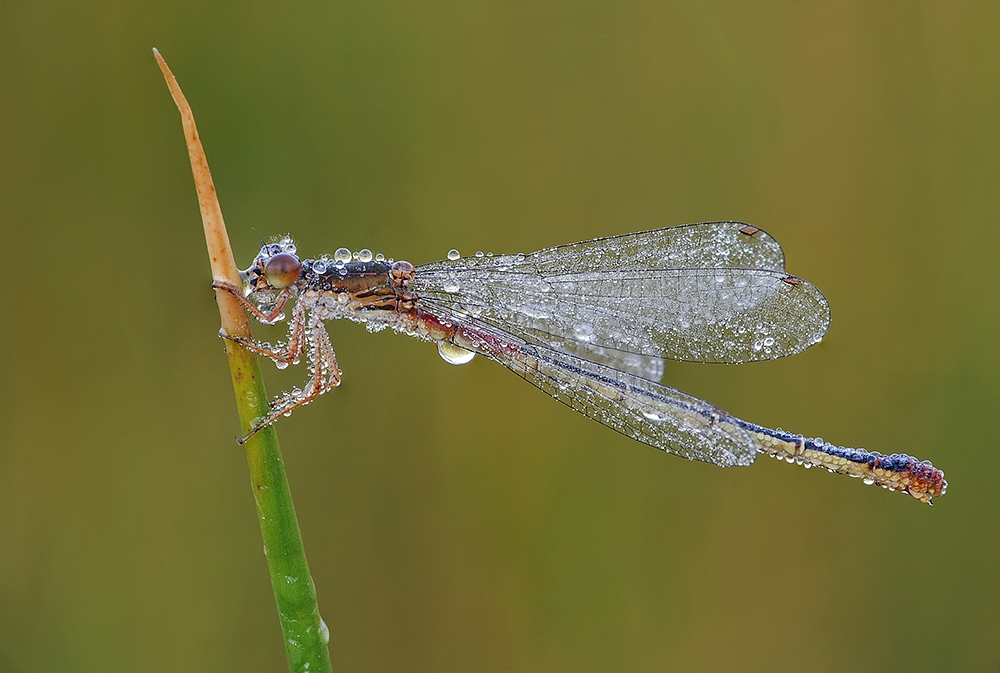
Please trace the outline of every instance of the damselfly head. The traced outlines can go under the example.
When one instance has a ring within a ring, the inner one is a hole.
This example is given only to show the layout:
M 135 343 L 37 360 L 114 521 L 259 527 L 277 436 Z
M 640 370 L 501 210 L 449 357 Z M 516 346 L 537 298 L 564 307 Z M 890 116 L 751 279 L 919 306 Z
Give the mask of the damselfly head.
M 301 264 L 299 259 L 296 255 L 296 247 L 291 238 L 287 236 L 275 243 L 264 244 L 250 267 L 246 270 L 241 272 L 247 294 L 257 291 L 274 290 L 281 290 L 295 283 L 301 274 Z

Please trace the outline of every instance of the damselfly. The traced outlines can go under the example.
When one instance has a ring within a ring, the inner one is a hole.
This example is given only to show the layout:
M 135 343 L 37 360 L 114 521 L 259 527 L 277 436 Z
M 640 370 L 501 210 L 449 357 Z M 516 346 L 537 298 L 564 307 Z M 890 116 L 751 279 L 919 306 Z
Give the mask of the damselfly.
M 271 325 L 283 318 L 284 306 L 295 300 L 286 342 L 275 345 L 223 335 L 285 367 L 307 357 L 311 374 L 306 384 L 274 399 L 268 414 L 241 441 L 339 384 L 341 374 L 323 321 L 342 318 L 365 324 L 371 332 L 387 328 L 436 343 L 443 359 L 461 365 L 479 354 L 498 362 L 569 407 L 625 435 L 669 453 L 722 466 L 750 465 L 759 452 L 807 467 L 817 466 L 911 495 L 928 504 L 947 489 L 942 471 L 905 454 L 887 455 L 839 446 L 743 421 L 706 402 L 660 383 L 664 358 L 694 362 L 739 363 L 779 358 L 797 353 L 823 339 L 831 320 L 828 302 L 815 286 L 786 272 L 783 252 L 776 240 L 758 227 L 738 222 L 707 222 L 597 239 L 520 254 L 460 256 L 454 249 L 443 260 L 419 266 L 341 248 L 330 258 L 300 259 L 290 238 L 263 245 L 250 268 L 242 272 L 243 288 L 218 280 L 212 286 L 231 292 L 259 321 Z

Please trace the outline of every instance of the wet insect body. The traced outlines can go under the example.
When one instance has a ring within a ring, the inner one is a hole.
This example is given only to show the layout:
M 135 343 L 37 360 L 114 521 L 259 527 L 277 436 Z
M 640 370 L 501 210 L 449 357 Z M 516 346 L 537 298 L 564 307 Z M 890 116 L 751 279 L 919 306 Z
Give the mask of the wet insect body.
M 496 361 L 568 406 L 621 433 L 670 453 L 723 466 L 749 465 L 760 452 L 808 467 L 817 466 L 910 494 L 927 504 L 946 491 L 943 472 L 906 454 L 888 455 L 843 447 L 743 421 L 699 399 L 659 383 L 664 358 L 697 362 L 740 363 L 790 356 L 822 340 L 830 322 L 829 306 L 818 288 L 784 271 L 784 255 L 776 241 L 760 228 L 737 222 L 708 222 L 598 239 L 545 249 L 529 254 L 460 256 L 453 250 L 447 259 L 415 267 L 410 262 L 374 259 L 367 249 L 354 255 L 342 248 L 332 258 L 300 259 L 290 238 L 264 245 L 243 278 L 244 288 L 218 280 L 212 285 L 235 295 L 258 320 L 270 325 L 281 319 L 287 303 L 294 301 L 287 341 L 277 346 L 222 335 L 272 359 L 282 368 L 307 356 L 311 375 L 304 387 L 275 398 L 269 414 L 241 441 L 339 384 L 341 374 L 323 321 L 344 318 L 365 324 L 372 332 L 387 328 L 436 343 L 443 358 L 455 364 L 467 363 L 476 353 Z

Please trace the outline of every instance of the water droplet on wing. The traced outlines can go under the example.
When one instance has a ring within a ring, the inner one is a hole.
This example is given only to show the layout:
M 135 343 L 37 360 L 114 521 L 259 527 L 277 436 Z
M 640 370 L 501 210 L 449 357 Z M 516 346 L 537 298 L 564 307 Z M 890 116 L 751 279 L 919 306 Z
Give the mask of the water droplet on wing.
M 573 329 L 574 335 L 576 339 L 582 342 L 590 342 L 594 340 L 595 334 L 593 326 L 589 324 L 584 323 L 576 325 Z
M 475 353 L 448 342 L 438 341 L 438 350 L 441 357 L 447 362 L 451 364 L 458 365 L 465 364 L 471 361 L 474 357 Z

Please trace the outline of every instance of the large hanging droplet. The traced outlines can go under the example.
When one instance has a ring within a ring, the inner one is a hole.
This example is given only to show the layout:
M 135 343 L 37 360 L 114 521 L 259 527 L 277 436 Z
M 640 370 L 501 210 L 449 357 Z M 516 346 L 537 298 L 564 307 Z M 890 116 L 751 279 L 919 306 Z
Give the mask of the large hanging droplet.
M 456 365 L 460 365 L 468 363 L 475 357 L 475 353 L 448 342 L 438 341 L 438 350 L 440 355 L 446 362 Z

